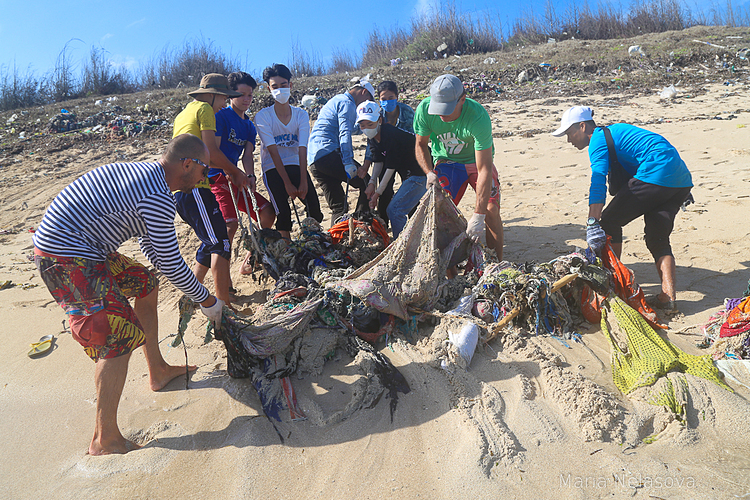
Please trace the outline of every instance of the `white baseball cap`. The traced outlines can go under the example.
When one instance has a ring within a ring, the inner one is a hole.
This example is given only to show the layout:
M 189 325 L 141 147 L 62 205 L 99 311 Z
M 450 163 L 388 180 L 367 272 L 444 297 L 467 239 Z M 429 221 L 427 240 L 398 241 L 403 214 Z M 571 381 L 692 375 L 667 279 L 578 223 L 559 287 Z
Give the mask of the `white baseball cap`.
M 594 111 L 590 107 L 582 106 L 574 106 L 563 113 L 561 121 L 561 127 L 552 133 L 553 136 L 558 137 L 564 135 L 571 126 L 577 123 L 593 120 Z
M 360 80 L 357 84 L 352 87 L 352 88 L 361 87 L 365 89 L 372 95 L 373 99 L 377 99 L 378 95 L 379 94 L 376 94 L 375 90 L 372 84 L 367 80 Z
M 356 112 L 356 123 L 360 123 L 361 121 L 366 120 L 374 122 L 380 118 L 381 114 L 381 109 L 380 105 L 376 102 L 367 100 L 363 102 L 357 107 Z

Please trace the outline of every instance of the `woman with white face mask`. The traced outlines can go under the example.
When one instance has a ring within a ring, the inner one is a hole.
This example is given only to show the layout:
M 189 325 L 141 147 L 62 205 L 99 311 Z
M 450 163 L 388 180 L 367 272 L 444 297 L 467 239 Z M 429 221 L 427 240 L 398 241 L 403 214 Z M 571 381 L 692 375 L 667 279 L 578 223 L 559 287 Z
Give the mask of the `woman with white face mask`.
M 268 85 L 270 92 L 274 99 L 274 104 L 258 112 L 255 117 L 255 123 L 261 142 L 261 161 L 264 182 L 277 215 L 276 228 L 285 238 L 289 239 L 292 226 L 292 210 L 289 204 L 290 199 L 294 204 L 294 198 L 298 198 L 304 203 L 307 215 L 322 223 L 323 218 L 317 193 L 307 170 L 307 144 L 310 132 L 309 115 L 304 109 L 289 105 L 292 86 L 290 69 L 281 64 L 274 64 L 263 71 L 263 79 Z
M 357 107 L 357 123 L 368 139 L 368 147 L 372 155 L 373 171 L 367 191 L 372 193 L 369 197 L 370 209 L 374 208 L 387 188 L 393 186 L 394 175 L 397 171 L 401 179 L 401 186 L 387 203 L 385 209 L 390 220 L 394 237 L 398 237 L 406 224 L 407 216 L 417 204 L 426 191 L 426 177 L 415 157 L 415 136 L 385 122 L 380 105 L 372 101 L 366 101 Z M 376 185 L 380 178 L 380 186 Z

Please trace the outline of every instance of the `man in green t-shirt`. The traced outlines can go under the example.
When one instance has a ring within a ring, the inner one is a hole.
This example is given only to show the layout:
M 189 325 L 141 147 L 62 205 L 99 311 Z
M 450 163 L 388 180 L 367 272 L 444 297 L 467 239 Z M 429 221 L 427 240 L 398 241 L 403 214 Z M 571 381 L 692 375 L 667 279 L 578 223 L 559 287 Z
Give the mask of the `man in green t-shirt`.
M 484 243 L 495 249 L 499 261 L 503 259 L 503 228 L 499 210 L 500 200 L 500 191 L 497 171 L 493 163 L 494 150 L 490 117 L 486 110 L 474 100 L 467 98 L 462 82 L 456 76 L 448 74 L 436 78 L 430 89 L 430 96 L 422 101 L 417 108 L 414 119 L 414 129 L 416 137 L 415 155 L 421 167 L 427 175 L 427 185 L 438 184 L 448 191 L 457 206 L 469 184 L 477 193 L 474 213 L 468 222 L 466 233 L 473 241 Z

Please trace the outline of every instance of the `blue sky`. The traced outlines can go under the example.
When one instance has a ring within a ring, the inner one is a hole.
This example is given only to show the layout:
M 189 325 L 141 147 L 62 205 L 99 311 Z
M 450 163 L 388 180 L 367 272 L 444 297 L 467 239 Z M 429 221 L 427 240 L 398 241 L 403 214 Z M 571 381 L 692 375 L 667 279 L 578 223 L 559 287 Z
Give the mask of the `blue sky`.
M 104 48 L 113 64 L 137 69 L 138 64 L 159 52 L 166 46 L 179 47 L 186 41 L 201 37 L 212 42 L 225 54 L 230 54 L 247 63 L 245 70 L 253 73 L 274 62 L 288 63 L 292 45 L 296 43 L 309 53 L 315 51 L 326 64 L 334 48 L 348 48 L 359 56 L 368 33 L 376 27 L 383 29 L 407 25 L 413 16 L 423 15 L 441 0 L 387 0 L 356 2 L 325 0 L 247 1 L 237 2 L 234 8 L 230 2 L 194 1 L 127 0 L 120 2 L 92 0 L 40 0 L 27 5 L 24 1 L 0 0 L 2 15 L 0 21 L 0 65 L 15 65 L 22 74 L 29 68 L 39 76 L 53 68 L 58 54 L 68 41 L 73 62 L 87 58 L 92 45 Z M 457 10 L 479 16 L 488 11 L 499 17 L 507 30 L 523 9 L 533 8 L 540 15 L 546 0 L 455 0 Z M 572 0 L 554 0 L 558 12 Z M 613 5 L 629 5 L 632 0 L 623 0 Z M 709 0 L 690 0 L 699 4 L 709 4 Z M 598 6 L 598 0 L 591 0 L 589 5 Z

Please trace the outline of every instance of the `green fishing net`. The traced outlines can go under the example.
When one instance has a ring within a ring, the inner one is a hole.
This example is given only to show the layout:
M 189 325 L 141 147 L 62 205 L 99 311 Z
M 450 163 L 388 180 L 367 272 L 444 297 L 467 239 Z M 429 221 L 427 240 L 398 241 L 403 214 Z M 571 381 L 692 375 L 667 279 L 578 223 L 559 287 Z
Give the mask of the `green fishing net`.
M 677 371 L 694 375 L 710 381 L 726 389 L 731 390 L 721 379 L 719 370 L 715 367 L 709 355 L 698 356 L 685 353 L 666 340 L 662 339 L 640 314 L 617 296 L 607 299 L 602 310 L 601 328 L 610 342 L 612 358 L 611 362 L 614 383 L 623 394 L 628 394 L 637 388 L 646 387 L 651 388 L 647 401 L 652 405 L 669 407 L 676 415 L 683 415 L 684 409 L 679 401 L 684 401 L 683 393 L 687 391 L 686 381 L 681 380 L 678 387 L 665 377 L 668 372 Z

